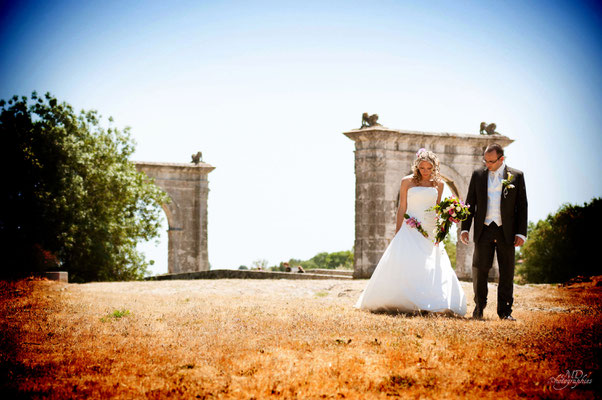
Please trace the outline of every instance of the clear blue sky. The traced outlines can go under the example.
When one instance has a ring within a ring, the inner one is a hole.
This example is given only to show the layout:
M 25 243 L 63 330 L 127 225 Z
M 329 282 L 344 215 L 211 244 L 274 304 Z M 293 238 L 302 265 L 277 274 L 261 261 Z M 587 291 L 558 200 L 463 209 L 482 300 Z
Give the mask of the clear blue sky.
M 130 126 L 137 142 L 136 161 L 190 162 L 190 155 L 201 149 L 205 161 L 217 167 L 209 176 L 209 257 L 212 268 L 234 268 L 264 258 L 272 265 L 291 257 L 307 259 L 319 252 L 351 249 L 354 238 L 354 146 L 341 132 L 360 127 L 362 112 L 379 113 L 382 124 L 391 128 L 439 132 L 477 133 L 480 121 L 495 122 L 500 132 L 516 140 L 507 150 L 508 164 L 525 172 L 532 222 L 546 217 L 564 203 L 581 204 L 602 195 L 601 163 L 602 151 L 602 8 L 595 1 L 272 1 L 28 1 L 0 3 L 0 98 L 48 91 L 79 109 L 96 109 L 106 117 L 113 116 L 117 126 Z M 157 272 L 166 272 L 166 239 L 151 257 L 158 258 Z

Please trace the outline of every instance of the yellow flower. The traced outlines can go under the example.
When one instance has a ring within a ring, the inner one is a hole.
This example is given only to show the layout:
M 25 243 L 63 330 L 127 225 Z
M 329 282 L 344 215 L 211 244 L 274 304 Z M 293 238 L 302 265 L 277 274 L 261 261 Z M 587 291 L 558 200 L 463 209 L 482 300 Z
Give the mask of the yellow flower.
M 508 174 L 508 178 L 503 180 L 502 181 L 502 186 L 503 184 L 504 188 L 508 188 L 511 189 L 515 187 L 511 182 L 515 179 L 514 178 L 513 174 L 509 173 Z

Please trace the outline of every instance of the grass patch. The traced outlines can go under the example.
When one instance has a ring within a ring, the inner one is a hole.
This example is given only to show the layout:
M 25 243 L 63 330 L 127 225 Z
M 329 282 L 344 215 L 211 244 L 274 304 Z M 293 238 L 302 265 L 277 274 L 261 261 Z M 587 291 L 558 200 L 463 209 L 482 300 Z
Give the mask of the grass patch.
M 117 309 L 112 312 L 101 318 L 100 317 L 101 322 L 106 322 L 112 320 L 116 320 L 130 315 L 130 311 L 125 309 L 119 310 Z

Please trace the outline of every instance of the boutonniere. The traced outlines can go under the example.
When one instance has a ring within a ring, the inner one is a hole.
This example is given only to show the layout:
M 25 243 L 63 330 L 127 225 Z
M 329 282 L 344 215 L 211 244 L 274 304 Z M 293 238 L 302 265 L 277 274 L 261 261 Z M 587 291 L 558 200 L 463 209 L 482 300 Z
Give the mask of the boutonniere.
M 508 173 L 508 175 L 507 179 L 503 179 L 502 181 L 503 191 L 504 198 L 505 197 L 508 195 L 508 191 L 509 189 L 513 189 L 515 188 L 514 184 L 511 183 L 514 182 L 514 176 L 510 173 Z

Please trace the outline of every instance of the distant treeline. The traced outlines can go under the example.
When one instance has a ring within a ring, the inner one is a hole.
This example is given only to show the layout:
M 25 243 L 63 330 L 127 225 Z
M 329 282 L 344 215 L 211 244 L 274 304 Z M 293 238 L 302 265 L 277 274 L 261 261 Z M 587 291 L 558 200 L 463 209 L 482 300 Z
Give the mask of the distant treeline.
M 304 270 L 315 269 L 353 269 L 354 263 L 354 254 L 353 250 L 347 250 L 332 253 L 324 252 L 319 253 L 310 259 L 308 260 L 304 260 L 292 258 L 287 261 L 280 262 L 279 265 L 269 266 L 267 260 L 257 260 L 253 262 L 252 269 L 260 269 L 285 272 L 288 264 L 288 268 L 295 268 L 301 266 Z M 238 269 L 248 269 L 250 268 L 242 264 Z

